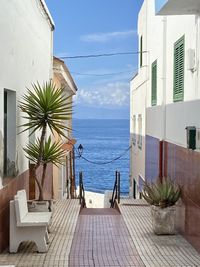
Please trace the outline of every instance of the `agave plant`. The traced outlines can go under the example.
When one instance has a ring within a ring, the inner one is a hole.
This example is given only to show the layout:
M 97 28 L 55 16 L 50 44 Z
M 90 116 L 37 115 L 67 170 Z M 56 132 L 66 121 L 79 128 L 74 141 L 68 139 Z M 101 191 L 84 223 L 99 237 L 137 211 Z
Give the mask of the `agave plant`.
M 181 193 L 181 189 L 179 185 L 178 185 L 168 177 L 163 177 L 162 180 L 158 180 L 154 183 L 149 183 L 145 182 L 144 185 L 142 193 L 143 198 L 151 205 L 160 206 L 161 208 L 165 208 L 173 205 L 177 202 L 180 197 Z
M 46 142 L 47 130 L 48 127 L 53 134 L 57 133 L 58 136 L 67 138 L 65 131 L 71 130 L 63 123 L 70 119 L 72 114 L 71 103 L 69 100 L 69 97 L 65 97 L 63 92 L 63 88 L 57 88 L 52 82 L 46 83 L 42 86 L 38 83 L 32 85 L 32 90 L 28 89 L 28 93 L 23 96 L 23 100 L 19 102 L 19 107 L 21 111 L 25 113 L 24 119 L 29 121 L 19 126 L 25 128 L 20 132 L 30 131 L 30 135 L 36 131 L 40 131 L 40 136 L 37 140 L 35 144 L 29 144 L 24 148 L 27 157 L 34 163 L 34 167 L 35 179 L 39 189 L 39 200 L 43 200 L 43 188 L 45 177 L 47 164 L 50 162 L 56 165 L 62 163 L 63 151 L 60 142 L 52 142 L 50 136 Z M 42 179 L 40 179 L 36 176 L 36 172 L 37 168 L 42 165 L 43 167 Z

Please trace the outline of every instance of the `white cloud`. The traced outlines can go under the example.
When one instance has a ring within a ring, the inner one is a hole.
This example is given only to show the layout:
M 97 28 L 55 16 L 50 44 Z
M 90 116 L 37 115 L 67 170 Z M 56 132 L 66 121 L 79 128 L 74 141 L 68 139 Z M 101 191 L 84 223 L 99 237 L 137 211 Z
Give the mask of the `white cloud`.
M 89 105 L 89 106 L 102 107 L 118 108 L 126 106 L 130 105 L 129 104 L 129 84 L 127 83 L 123 83 L 117 82 L 115 83 L 109 83 L 103 86 L 95 88 L 96 89 L 79 89 L 75 98 L 75 100 L 76 104 Z
M 129 37 L 137 33 L 136 30 L 129 30 L 125 31 L 120 31 L 104 33 L 97 33 L 89 34 L 81 36 L 81 38 L 80 39 L 85 42 L 93 42 L 104 43 L 114 40 L 112 39 L 117 40 Z

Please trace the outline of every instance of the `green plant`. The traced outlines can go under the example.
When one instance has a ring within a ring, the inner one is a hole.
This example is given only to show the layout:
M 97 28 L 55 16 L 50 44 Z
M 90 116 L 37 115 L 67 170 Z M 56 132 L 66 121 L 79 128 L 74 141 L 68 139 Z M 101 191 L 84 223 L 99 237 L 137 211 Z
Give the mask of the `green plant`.
M 161 208 L 165 208 L 173 205 L 177 202 L 180 197 L 181 193 L 181 189 L 179 185 L 178 185 L 168 177 L 163 177 L 162 179 L 158 179 L 156 182 L 152 183 L 145 182 L 144 185 L 142 193 L 143 198 L 151 205 L 160 206 Z
M 57 142 L 53 142 L 49 136 L 46 141 L 47 135 L 47 129 L 49 128 L 53 135 L 57 133 L 59 137 L 63 137 L 67 138 L 66 131 L 71 130 L 66 126 L 65 121 L 70 120 L 72 112 L 71 107 L 71 102 L 69 102 L 69 97 L 66 97 L 64 94 L 63 88 L 58 88 L 51 82 L 47 82 L 42 87 L 39 83 L 31 85 L 33 90 L 28 89 L 28 93 L 23 96 L 23 100 L 19 102 L 19 107 L 26 115 L 22 117 L 29 121 L 19 126 L 25 128 L 20 132 L 30 131 L 30 135 L 39 130 L 40 136 L 35 143 L 28 144 L 24 150 L 26 153 L 27 158 L 31 160 L 34 164 L 34 171 L 35 179 L 39 189 L 39 200 L 43 200 L 43 188 L 45 177 L 47 164 L 51 162 L 56 165 L 62 163 L 62 158 L 64 154 L 61 143 Z M 42 178 L 37 177 L 36 170 L 42 165 L 43 167 Z

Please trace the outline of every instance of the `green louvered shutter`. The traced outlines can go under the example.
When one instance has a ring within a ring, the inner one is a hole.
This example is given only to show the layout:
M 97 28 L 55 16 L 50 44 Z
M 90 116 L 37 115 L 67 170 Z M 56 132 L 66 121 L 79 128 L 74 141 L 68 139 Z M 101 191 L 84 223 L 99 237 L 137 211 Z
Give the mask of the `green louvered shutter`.
M 152 79 L 151 83 L 152 87 L 152 99 L 151 97 L 152 102 L 152 106 L 156 105 L 157 103 L 157 60 L 153 62 L 152 65 Z
M 184 60 L 185 50 L 184 37 L 183 35 L 174 45 L 174 87 L 173 94 L 174 92 L 174 101 L 182 101 L 184 97 Z

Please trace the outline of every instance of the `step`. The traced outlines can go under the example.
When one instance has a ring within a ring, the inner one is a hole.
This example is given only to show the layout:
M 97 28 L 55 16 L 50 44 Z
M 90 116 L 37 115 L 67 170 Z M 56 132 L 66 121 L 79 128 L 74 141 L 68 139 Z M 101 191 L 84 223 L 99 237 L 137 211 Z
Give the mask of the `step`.
M 83 208 L 80 213 L 80 215 L 120 215 L 120 214 L 116 209 L 110 208 Z

